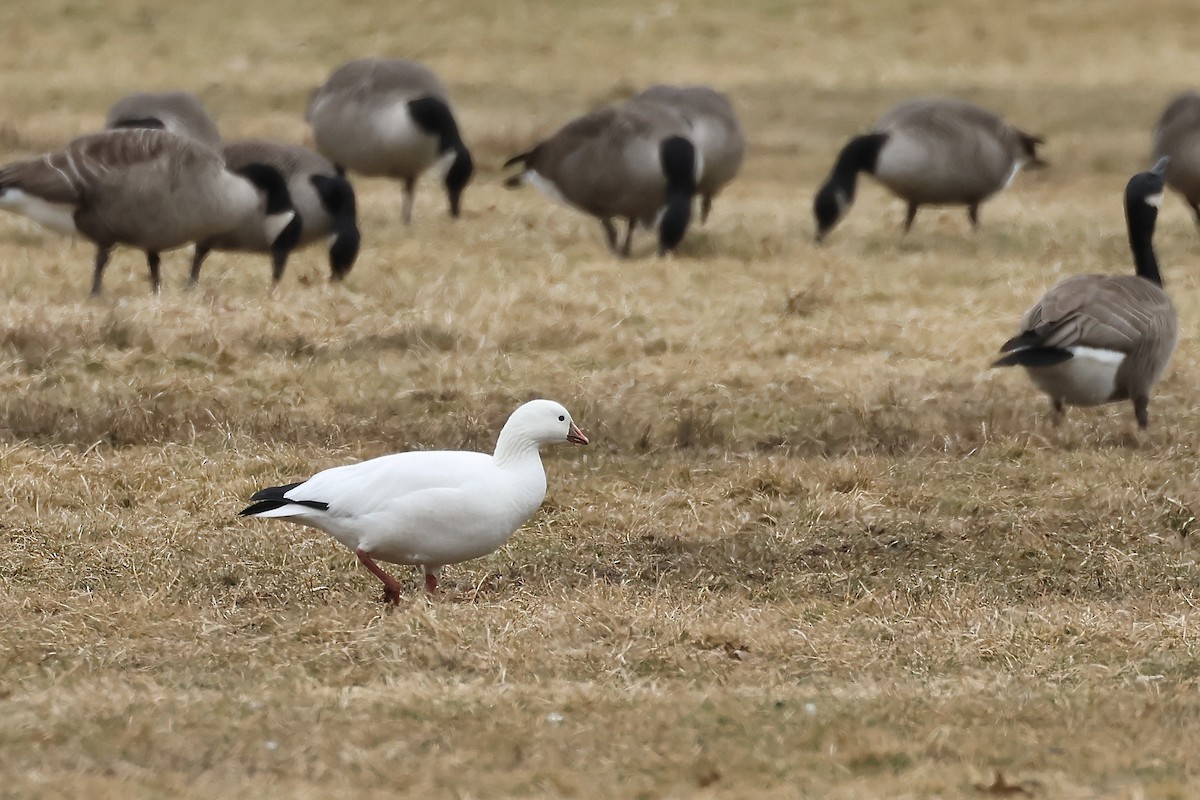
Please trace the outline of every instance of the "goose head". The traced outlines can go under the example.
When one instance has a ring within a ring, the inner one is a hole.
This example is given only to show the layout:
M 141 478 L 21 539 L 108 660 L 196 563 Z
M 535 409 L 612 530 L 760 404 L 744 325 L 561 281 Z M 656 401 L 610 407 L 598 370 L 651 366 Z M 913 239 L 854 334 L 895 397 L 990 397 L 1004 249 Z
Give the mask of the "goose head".
M 1161 286 L 1162 280 L 1152 242 L 1159 207 L 1162 201 L 1165 189 L 1165 175 L 1170 160 L 1163 156 L 1151 170 L 1134 175 L 1127 183 L 1125 191 L 1125 209 L 1129 240 L 1137 274 Z
M 846 214 L 852 202 L 845 192 L 844 188 L 836 185 L 831 179 L 819 190 L 814 199 L 813 210 L 816 223 L 816 233 L 815 240 L 819 244 Z
M 497 445 L 497 452 L 505 447 L 505 443 L 522 441 L 539 446 L 567 442 L 584 445 L 588 444 L 588 439 L 574 423 L 570 414 L 565 407 L 554 401 L 540 399 L 527 402 L 514 411 L 502 430 Z
M 467 148 L 461 145 L 454 150 L 454 157 L 445 175 L 444 182 L 447 192 L 451 217 L 460 217 L 461 198 L 463 191 L 472 178 L 474 171 L 474 162 Z

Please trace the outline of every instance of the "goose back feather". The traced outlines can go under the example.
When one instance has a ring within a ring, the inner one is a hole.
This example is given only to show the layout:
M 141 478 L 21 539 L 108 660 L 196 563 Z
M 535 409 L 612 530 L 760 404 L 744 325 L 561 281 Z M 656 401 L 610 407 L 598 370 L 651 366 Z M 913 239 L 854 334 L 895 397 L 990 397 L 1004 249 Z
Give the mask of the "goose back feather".
M 134 92 L 118 100 L 108 112 L 104 127 L 109 129 L 122 128 L 161 128 L 176 134 L 188 137 L 214 148 L 220 147 L 221 137 L 215 121 L 199 97 L 193 93 L 185 91 Z

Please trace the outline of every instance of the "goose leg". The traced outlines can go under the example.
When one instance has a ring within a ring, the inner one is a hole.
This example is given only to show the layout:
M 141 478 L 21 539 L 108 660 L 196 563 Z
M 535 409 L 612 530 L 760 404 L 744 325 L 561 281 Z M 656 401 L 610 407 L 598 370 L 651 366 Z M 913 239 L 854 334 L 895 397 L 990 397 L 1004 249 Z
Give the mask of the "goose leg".
M 620 255 L 617 240 L 617 230 L 611 218 L 603 218 L 601 221 L 606 237 L 607 244 L 611 252 L 615 255 Z
M 971 204 L 968 209 L 968 216 L 974 231 L 978 231 L 979 221 L 978 216 L 979 204 Z
M 1060 426 L 1065 416 L 1065 406 L 1062 400 L 1055 397 L 1052 401 L 1052 414 L 1051 419 L 1052 425 L 1056 428 Z
M 1144 430 L 1148 429 L 1149 422 L 1148 409 L 1149 398 L 1144 396 L 1133 398 L 1135 415 L 1139 429 Z
M 283 246 L 273 246 L 271 251 L 272 259 L 272 285 L 277 287 L 280 282 L 286 266 L 290 251 L 289 247 Z
M 399 603 L 402 587 L 396 579 L 385 571 L 366 553 L 360 549 L 356 549 L 355 554 L 359 561 L 373 574 L 383 582 L 385 602 L 395 604 Z
M 429 595 L 438 595 L 438 576 L 436 571 L 426 571 L 424 576 L 425 580 L 425 586 L 426 590 Z
M 207 255 L 211 249 L 198 243 L 195 246 L 189 277 L 186 288 L 190 290 L 194 289 L 198 284 L 198 280 L 202 264 Z
M 156 251 L 147 251 L 146 256 L 149 269 L 152 289 L 154 294 L 159 294 L 161 282 L 160 275 L 160 254 Z
M 102 275 L 111 253 L 111 248 L 98 247 L 96 254 L 94 265 L 93 283 L 90 293 L 92 297 L 96 297 L 101 294 L 102 284 Z
M 415 179 L 411 178 L 404 179 L 402 214 L 402 219 L 405 224 L 411 224 L 413 213 L 415 185 Z
M 628 225 L 625 238 L 621 250 L 621 256 L 628 259 L 631 255 L 631 250 L 632 240 L 636 223 L 633 218 L 628 218 Z
M 711 210 L 712 202 L 712 195 L 706 194 L 701 198 L 700 219 L 701 225 L 704 225 Z
M 909 202 L 907 208 L 905 221 L 903 230 L 905 234 L 909 233 L 913 224 L 919 205 L 913 202 Z

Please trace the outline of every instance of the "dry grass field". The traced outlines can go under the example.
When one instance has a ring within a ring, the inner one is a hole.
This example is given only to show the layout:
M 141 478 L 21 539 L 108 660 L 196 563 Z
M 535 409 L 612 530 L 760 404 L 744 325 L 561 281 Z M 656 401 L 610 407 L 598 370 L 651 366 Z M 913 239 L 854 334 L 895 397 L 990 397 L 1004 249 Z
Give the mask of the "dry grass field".
M 0 34 L 0 161 L 40 152 L 97 127 L 112 100 L 133 89 L 187 87 L 201 93 L 228 135 L 305 140 L 304 101 L 335 65 L 358 55 L 404 55 L 430 64 L 450 87 L 480 169 L 455 222 L 432 179 L 419 187 L 414 225 L 400 225 L 397 184 L 358 180 L 363 252 L 345 284 L 330 287 L 320 249 L 299 253 L 272 294 L 266 257 L 213 254 L 197 293 L 183 293 L 188 254 L 165 255 L 163 295 L 151 297 L 140 253 L 118 250 L 99 301 L 88 300 L 91 250 L 6 214 L 0 218 L 0 533 L 0 793 L 7 797 L 455 797 L 1189 798 L 1200 795 L 1200 574 L 1188 543 L 1197 515 L 1200 420 L 1200 236 L 1178 198 L 1165 202 L 1156 242 L 1183 339 L 1151 408 L 1151 431 L 1137 433 L 1129 404 L 1071 412 L 1060 430 L 1022 373 L 987 369 L 1025 307 L 1065 274 L 1131 270 L 1120 197 L 1126 178 L 1147 164 L 1151 125 L 1168 98 L 1200 77 L 1193 0 L 735 2 L 297 2 L 156 4 L 139 0 L 47 0 L 11 8 Z M 235 516 L 253 490 L 396 449 L 489 447 L 511 409 L 536 395 L 566 403 L 593 445 L 546 452 L 549 492 L 544 509 L 497 554 L 445 570 L 443 596 L 428 601 L 411 571 L 412 598 L 384 608 L 378 582 L 323 533 Z M 595 221 L 502 184 L 501 161 L 573 116 L 657 81 L 709 83 L 732 93 L 751 140 L 746 167 L 673 259 L 657 260 L 645 234 L 628 262 L 609 257 Z M 1047 139 L 1048 170 L 1020 175 L 1010 190 L 984 206 L 977 235 L 960 209 L 922 211 L 911 236 L 900 236 L 903 206 L 868 179 L 850 216 L 820 249 L 812 243 L 811 197 L 843 142 L 896 100 L 947 93 L 982 102 Z

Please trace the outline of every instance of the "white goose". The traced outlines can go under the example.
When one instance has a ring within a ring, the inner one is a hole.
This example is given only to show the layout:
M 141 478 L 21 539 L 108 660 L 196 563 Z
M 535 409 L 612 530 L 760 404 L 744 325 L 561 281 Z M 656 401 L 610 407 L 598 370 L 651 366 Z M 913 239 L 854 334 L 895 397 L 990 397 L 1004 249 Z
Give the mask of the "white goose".
M 429 594 L 436 593 L 441 567 L 489 554 L 504 545 L 514 532 L 538 510 L 546 493 L 546 478 L 539 452 L 540 445 L 566 442 L 589 443 L 564 406 L 549 400 L 533 400 L 517 408 L 501 430 L 493 455 L 468 451 L 409 451 L 324 470 L 303 482 L 264 489 L 251 496 L 252 504 L 240 512 L 240 516 L 277 517 L 323 530 L 354 553 L 360 562 L 384 583 L 386 601 L 398 604 L 402 585 L 377 564 L 376 560 L 421 567 Z

